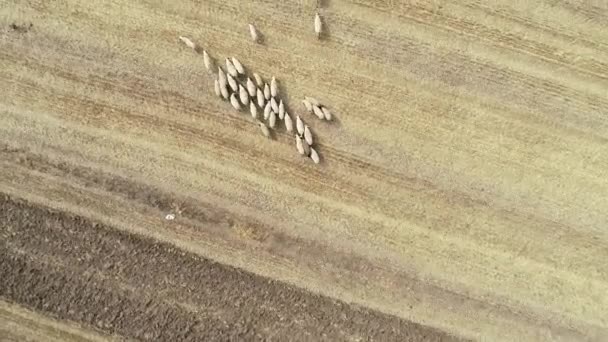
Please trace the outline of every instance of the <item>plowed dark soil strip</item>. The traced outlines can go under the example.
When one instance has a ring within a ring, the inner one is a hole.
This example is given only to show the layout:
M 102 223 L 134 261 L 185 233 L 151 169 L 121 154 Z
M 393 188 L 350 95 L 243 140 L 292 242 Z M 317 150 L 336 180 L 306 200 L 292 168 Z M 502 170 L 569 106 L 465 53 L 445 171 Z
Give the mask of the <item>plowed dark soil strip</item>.
M 441 332 L 391 316 L 339 302 L 207 260 L 146 238 L 130 235 L 82 218 L 40 207 L 0 194 L 0 296 L 6 299 L 59 318 L 70 320 L 129 338 L 172 341 L 185 340 L 241 340 L 245 339 L 300 340 L 358 340 L 447 341 L 455 339 Z

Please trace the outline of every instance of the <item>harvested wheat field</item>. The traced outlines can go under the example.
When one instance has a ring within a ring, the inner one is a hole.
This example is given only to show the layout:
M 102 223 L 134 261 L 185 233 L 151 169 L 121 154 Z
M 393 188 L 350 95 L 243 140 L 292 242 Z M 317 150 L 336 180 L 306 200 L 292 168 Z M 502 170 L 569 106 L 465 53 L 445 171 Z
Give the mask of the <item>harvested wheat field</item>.
M 0 340 L 80 341 L 137 339 L 171 341 L 187 340 L 428 341 L 608 341 L 608 25 L 608 3 L 600 1 L 417 1 L 357 0 L 339 1 L 1 0 L 0 9 Z M 256 82 L 247 90 L 238 60 L 249 77 L 258 72 L 269 90 Z M 310 113 L 301 102 L 308 95 L 322 104 Z M 216 84 L 217 66 L 235 74 Z M 284 126 L 283 115 L 289 116 L 299 141 Z

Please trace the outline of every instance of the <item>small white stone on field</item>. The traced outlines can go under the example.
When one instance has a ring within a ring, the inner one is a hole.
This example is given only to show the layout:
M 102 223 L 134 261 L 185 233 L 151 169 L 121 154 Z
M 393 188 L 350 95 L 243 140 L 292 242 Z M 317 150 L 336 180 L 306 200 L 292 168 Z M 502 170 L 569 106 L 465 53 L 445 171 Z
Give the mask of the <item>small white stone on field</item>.
M 265 98 L 263 93 L 261 89 L 258 88 L 257 91 L 257 103 L 260 108 L 263 108 L 265 105 Z
M 208 71 L 209 72 L 213 71 L 212 70 L 211 60 L 209 55 L 208 54 L 204 49 L 203 52 L 203 60 L 205 67 Z
M 249 96 L 247 90 L 241 85 L 239 85 L 239 96 L 240 100 L 243 105 L 248 105 L 249 103 Z
M 320 15 L 317 12 L 314 19 L 314 30 L 319 40 L 322 32 L 322 23 Z
M 269 85 L 266 83 L 264 86 L 264 95 L 266 100 L 270 100 L 271 94 Z
M 232 93 L 230 97 L 230 102 L 232 106 L 233 106 L 235 110 L 239 111 L 241 110 L 241 106 L 237 97 L 235 93 Z
M 240 62 L 236 57 L 232 57 L 232 61 L 234 66 L 236 70 L 239 74 L 245 74 L 245 70 L 243 66 Z
M 312 133 L 308 125 L 306 125 L 304 129 L 304 137 L 306 142 L 310 145 L 314 144 L 313 143 L 313 138 Z
M 238 77 L 238 73 L 235 67 L 232 62 L 229 58 L 226 58 L 225 61 L 227 72 L 234 77 Z
M 260 43 L 260 40 L 258 31 L 254 25 L 253 24 L 249 24 L 249 29 L 252 40 L 257 43 Z
M 284 119 L 285 111 L 284 104 L 282 100 L 280 100 L 278 108 L 278 113 L 279 119 L 283 120 Z
M 179 36 L 179 38 L 185 45 L 194 50 L 196 49 L 196 44 L 192 42 L 189 38 L 183 36 Z
M 250 102 L 250 113 L 253 119 L 257 119 L 258 111 L 256 106 L 254 102 Z
M 285 126 L 287 131 L 290 132 L 294 131 L 293 130 L 293 122 L 289 114 L 290 113 L 285 112 L 284 119 Z
M 270 136 L 270 131 L 269 129 L 264 123 L 260 122 L 258 123 L 262 132 L 265 137 L 269 138 Z
M 259 74 L 255 73 L 253 73 L 253 76 L 255 80 L 257 86 L 261 88 L 262 88 L 264 84 L 263 80 Z
M 234 92 L 238 92 L 238 84 L 234 78 L 229 74 L 227 76 L 228 83 L 230 87 Z
M 312 104 L 306 99 L 303 99 L 302 102 L 305 107 L 306 108 L 308 112 L 312 112 L 313 110 Z
M 324 118 L 324 114 L 320 107 L 316 105 L 313 105 L 313 111 L 316 116 L 320 119 L 323 120 Z
M 296 117 L 296 126 L 297 132 L 300 136 L 304 134 L 304 124 L 299 115 L 297 116 Z
M 307 96 L 307 97 L 304 98 L 309 102 L 309 103 L 313 105 L 320 106 L 320 102 L 315 98 Z
M 248 93 L 252 98 L 256 96 L 256 89 L 257 89 L 254 83 L 251 78 L 248 78 L 247 81 L 246 86 L 247 84 L 247 89 Z
M 175 219 L 175 215 L 171 213 L 170 213 L 166 215 L 165 218 L 165 219 L 170 221 Z
M 296 146 L 297 150 L 300 155 L 304 155 L 305 153 L 302 140 L 299 136 L 296 135 L 295 138 L 296 142 Z
M 311 147 L 310 148 L 310 157 L 313 161 L 315 164 L 319 164 L 320 160 L 319 156 L 315 149 Z
M 215 94 L 219 97 L 221 98 L 222 96 L 220 87 L 219 82 L 216 78 L 214 81 L 214 86 Z
M 327 108 L 323 106 L 321 109 L 324 115 L 325 120 L 329 120 L 328 121 L 332 120 L 332 116 L 331 112 Z
M 268 102 L 265 107 L 264 110 L 264 120 L 268 120 L 271 111 L 272 111 L 271 107 L 270 102 Z
M 272 97 L 276 97 L 278 94 L 278 87 L 277 82 L 275 77 L 273 76 L 271 80 L 271 84 L 270 87 L 271 91 L 271 95 Z
M 278 112 L 278 109 L 279 111 L 278 105 L 275 98 L 273 96 L 270 100 L 271 106 L 273 111 Z
M 276 124 L 276 115 L 274 111 L 271 111 L 269 115 L 268 122 L 268 124 L 270 128 L 274 128 Z

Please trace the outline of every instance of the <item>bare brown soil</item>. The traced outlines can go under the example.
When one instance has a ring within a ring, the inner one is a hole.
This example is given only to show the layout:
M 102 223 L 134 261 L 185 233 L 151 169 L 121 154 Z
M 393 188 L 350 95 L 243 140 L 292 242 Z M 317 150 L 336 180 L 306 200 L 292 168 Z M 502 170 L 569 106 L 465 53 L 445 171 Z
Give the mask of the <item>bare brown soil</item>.
M 444 333 L 367 309 L 343 303 L 233 268 L 216 263 L 144 237 L 124 233 L 79 217 L 31 205 L 2 194 L 0 198 L 0 290 L 0 298 L 17 303 L 60 319 L 74 321 L 109 334 L 136 339 L 173 341 L 188 340 L 344 340 L 455 341 Z

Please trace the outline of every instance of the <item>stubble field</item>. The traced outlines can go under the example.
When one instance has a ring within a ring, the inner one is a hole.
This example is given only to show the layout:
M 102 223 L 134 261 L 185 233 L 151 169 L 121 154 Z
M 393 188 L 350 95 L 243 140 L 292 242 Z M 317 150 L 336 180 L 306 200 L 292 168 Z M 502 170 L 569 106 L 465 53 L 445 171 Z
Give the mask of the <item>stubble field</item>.
M 123 0 L 5 1 L 0 3 L 0 332 L 10 339 L 56 340 L 153 339 L 441 340 L 464 339 L 497 341 L 608 340 L 608 66 L 608 6 L 600 1 L 335 1 L 199 1 Z M 279 129 L 273 139 L 265 139 L 247 113 L 238 113 L 213 94 L 213 77 L 205 72 L 202 56 L 191 51 L 177 39 L 187 35 L 220 62 L 232 56 L 267 79 L 276 75 L 292 113 L 299 113 L 313 129 L 322 160 L 320 166 L 298 156 L 291 135 Z M 304 112 L 300 100 L 306 95 L 316 97 L 332 109 L 336 120 L 327 124 Z M 319 41 L 312 31 L 312 18 L 318 9 L 328 30 Z M 246 26 L 253 21 L 264 35 L 264 45 L 252 43 Z

